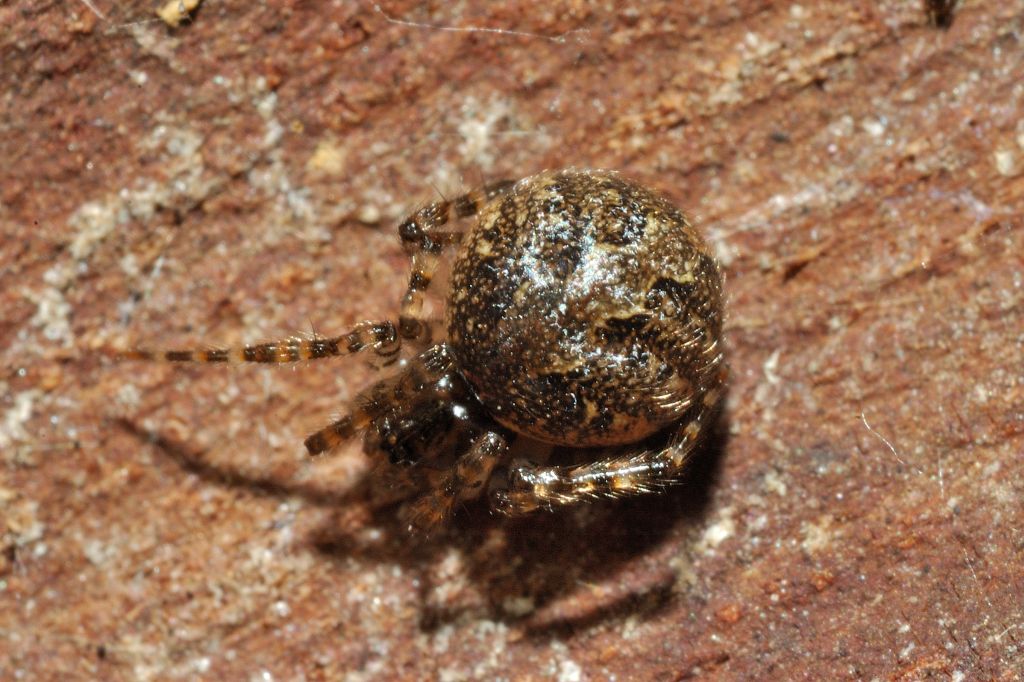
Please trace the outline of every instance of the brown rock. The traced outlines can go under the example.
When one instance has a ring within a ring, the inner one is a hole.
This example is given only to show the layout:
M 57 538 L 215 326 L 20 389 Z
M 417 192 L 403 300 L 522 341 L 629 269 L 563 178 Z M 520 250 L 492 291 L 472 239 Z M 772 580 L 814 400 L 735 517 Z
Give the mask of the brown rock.
M 1024 526 L 1024 184 L 1020 180 L 1024 1 L 958 3 L 948 29 L 933 27 L 922 3 L 640 3 L 633 9 L 533 2 L 467 3 L 461 14 L 444 3 L 203 3 L 176 29 L 136 6 L 77 1 L 0 7 L 0 317 L 0 532 L 0 678 L 291 679 L 607 679 L 922 678 L 1011 679 L 1024 675 L 1020 528 Z M 689 209 L 723 261 L 728 301 L 729 405 L 716 443 L 695 460 L 687 482 L 657 497 L 599 504 L 507 524 L 470 505 L 440 537 L 409 540 L 388 504 L 372 508 L 359 481 L 367 466 L 356 445 L 320 462 L 303 459 L 301 437 L 325 423 L 373 374 L 357 360 L 287 369 L 113 365 L 90 350 L 114 343 L 205 346 L 346 329 L 359 319 L 395 315 L 407 272 L 393 226 L 421 203 L 480 182 L 569 165 L 617 168 Z

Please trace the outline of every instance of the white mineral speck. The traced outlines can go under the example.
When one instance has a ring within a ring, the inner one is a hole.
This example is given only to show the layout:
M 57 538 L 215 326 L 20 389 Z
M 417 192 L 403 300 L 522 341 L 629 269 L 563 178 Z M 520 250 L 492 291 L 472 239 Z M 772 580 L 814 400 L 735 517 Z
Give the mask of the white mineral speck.
M 558 678 L 559 682 L 580 682 L 582 679 L 582 669 L 577 663 L 571 660 L 563 660 L 560 664 Z
M 1004 176 L 1014 176 L 1019 174 L 1022 170 L 1021 166 L 1018 162 L 1015 152 L 1008 149 L 1003 149 L 994 152 L 994 160 L 997 171 Z
M 801 530 L 804 538 L 801 544 L 805 552 L 812 553 L 817 552 L 826 548 L 831 544 L 833 537 L 831 529 L 832 523 L 832 516 L 827 514 L 818 518 L 815 523 L 803 523 Z
M 29 435 L 23 426 L 31 417 L 33 410 L 33 403 L 41 393 L 33 388 L 16 394 L 13 398 L 13 405 L 5 412 L 0 429 L 0 449 L 6 449 L 16 442 L 23 442 L 29 440 Z
M 882 121 L 875 119 L 867 119 L 862 122 L 862 127 L 867 133 L 873 137 L 880 137 L 885 131 L 885 125 Z
M 763 486 L 766 491 L 775 493 L 780 496 L 785 496 L 788 489 L 780 474 L 774 470 L 770 470 L 763 478 Z
M 700 543 L 706 549 L 714 548 L 733 535 L 736 529 L 735 522 L 732 517 L 732 508 L 727 508 L 722 510 L 719 514 L 720 518 L 706 529 L 701 539 Z

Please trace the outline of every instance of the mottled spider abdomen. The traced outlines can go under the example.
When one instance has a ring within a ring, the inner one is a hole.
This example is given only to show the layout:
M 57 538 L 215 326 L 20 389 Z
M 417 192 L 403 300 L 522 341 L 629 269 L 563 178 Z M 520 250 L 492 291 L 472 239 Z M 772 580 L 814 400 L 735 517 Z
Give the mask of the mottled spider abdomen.
M 723 375 L 721 346 L 722 310 L 721 274 L 710 250 L 680 210 L 660 196 L 609 171 L 569 170 L 542 173 L 519 181 L 511 190 L 482 207 L 477 224 L 466 234 L 453 266 L 446 317 L 449 346 L 457 365 L 493 418 L 513 431 L 544 442 L 572 446 L 633 444 L 678 420 L 701 399 L 717 400 Z

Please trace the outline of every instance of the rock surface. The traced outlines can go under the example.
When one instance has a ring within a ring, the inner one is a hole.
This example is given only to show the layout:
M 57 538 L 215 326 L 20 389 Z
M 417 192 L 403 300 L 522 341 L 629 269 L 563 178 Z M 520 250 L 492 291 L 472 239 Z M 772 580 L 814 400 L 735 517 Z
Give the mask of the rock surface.
M 583 2 L 418 3 L 205 1 L 177 28 L 156 18 L 156 4 L 70 0 L 0 5 L 0 349 L 0 679 L 796 679 L 1017 679 L 1024 674 L 1024 49 L 1024 0 L 959 2 L 947 29 L 932 26 L 917 2 L 652 2 L 619 9 Z M 695 461 L 686 483 L 664 494 L 507 522 L 472 504 L 439 537 L 409 540 L 390 507 L 370 508 L 359 484 L 367 465 L 355 445 L 332 458 L 308 462 L 300 443 L 373 376 L 361 362 L 318 362 L 295 368 L 116 365 L 96 356 L 104 346 L 237 344 L 309 331 L 340 332 L 361 319 L 395 315 L 407 272 L 394 225 L 418 204 L 481 182 L 569 165 L 614 168 L 667 193 L 701 224 L 727 271 L 730 396 L 718 439 Z

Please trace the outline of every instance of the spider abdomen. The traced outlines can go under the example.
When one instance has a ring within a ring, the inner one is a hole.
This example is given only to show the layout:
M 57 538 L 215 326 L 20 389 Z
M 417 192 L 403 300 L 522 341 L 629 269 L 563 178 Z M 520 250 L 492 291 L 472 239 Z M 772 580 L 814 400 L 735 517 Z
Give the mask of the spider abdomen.
M 541 441 L 572 446 L 631 444 L 674 423 L 721 383 L 722 277 L 708 247 L 683 214 L 664 198 L 611 172 L 563 170 L 528 177 L 481 209 L 478 223 L 467 233 L 453 265 L 446 314 L 449 346 L 459 369 L 493 418 L 508 428 Z

